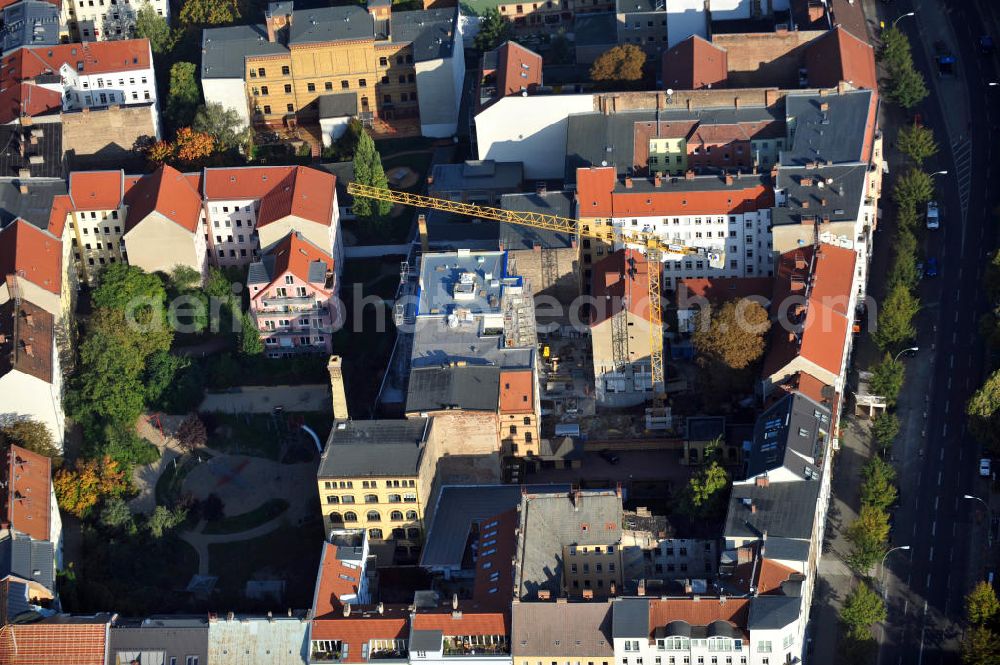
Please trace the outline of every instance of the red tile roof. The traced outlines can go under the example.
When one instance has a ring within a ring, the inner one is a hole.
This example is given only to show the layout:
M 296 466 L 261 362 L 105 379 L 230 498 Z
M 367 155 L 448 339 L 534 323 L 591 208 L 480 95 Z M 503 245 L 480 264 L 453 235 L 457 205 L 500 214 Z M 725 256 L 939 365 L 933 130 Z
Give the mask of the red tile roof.
M 203 171 L 204 195 L 207 200 L 256 200 L 262 198 L 300 166 L 266 166 L 264 167 L 208 168 Z
M 412 617 L 412 630 L 441 630 L 445 636 L 466 635 L 508 635 L 510 623 L 509 615 L 501 612 L 483 612 L 467 611 L 460 606 L 460 612 L 452 612 L 450 608 L 432 611 L 419 611 Z
M 752 593 L 751 589 L 755 590 L 757 594 L 781 594 L 781 583 L 788 580 L 790 576 L 798 572 L 793 569 L 761 555 L 759 542 L 742 547 L 739 551 L 742 562 L 735 566 L 731 579 L 732 584 L 746 593 Z
M 59 92 L 27 82 L 13 84 L 0 92 L 0 124 L 6 124 L 22 117 L 34 117 L 62 109 L 62 97 Z
M 820 243 L 818 251 L 808 247 L 784 253 L 779 257 L 772 311 L 787 317 L 789 310 L 788 296 L 802 298 L 807 294 L 805 317 L 798 335 L 791 333 L 780 324 L 773 326 L 768 352 L 764 362 L 765 375 L 771 376 L 777 373 L 798 355 L 835 375 L 840 373 L 847 335 L 851 334 L 853 314 L 849 307 L 852 291 L 857 254 L 853 250 Z M 807 292 L 805 284 L 811 284 Z
M 321 557 L 317 587 L 313 610 L 316 617 L 321 618 L 342 611 L 343 604 L 339 599 L 344 596 L 357 594 L 359 587 L 360 575 L 363 571 L 356 567 L 349 567 L 337 557 L 338 546 L 326 541 Z
M 842 81 L 850 82 L 855 88 L 863 88 L 877 91 L 877 76 L 873 49 L 868 43 L 852 34 L 845 28 L 839 26 L 811 42 L 806 49 L 806 64 L 810 86 L 818 87 L 835 87 Z
M 725 49 L 717 46 L 697 35 L 692 35 L 664 53 L 662 59 L 662 79 L 664 87 L 682 90 L 694 90 L 724 86 L 727 80 L 728 68 L 727 53 Z
M 750 277 L 746 278 L 736 277 L 722 278 L 690 278 L 678 280 L 677 289 L 678 305 L 683 304 L 684 299 L 703 298 L 715 303 L 755 296 L 769 300 L 771 299 L 773 288 L 773 278 L 767 277 Z
M 649 599 L 649 613 L 650 639 L 654 637 L 656 628 L 661 628 L 673 621 L 684 621 L 693 626 L 706 626 L 718 620 L 727 621 L 745 633 L 749 611 L 750 600 L 745 598 L 740 599 L 728 598 L 723 601 L 719 598 L 704 597 L 697 599 L 692 598 L 674 599 Z
M 594 327 L 611 318 L 625 306 L 634 315 L 649 321 L 648 264 L 645 256 L 636 249 L 625 249 L 614 252 L 592 266 L 593 281 L 591 290 L 595 301 L 589 326 Z
M 12 444 L 6 452 L 3 469 L 6 491 L 0 494 L 0 516 L 16 530 L 26 534 L 34 539 L 48 541 L 50 537 L 51 462 L 49 458 Z
M 755 586 L 758 594 L 782 594 L 781 585 L 788 580 L 791 575 L 796 574 L 795 570 L 770 559 L 762 558 L 758 569 L 756 582 Z
M 95 620 L 89 623 L 57 618 L 29 624 L 13 624 L 0 628 L 0 663 L 7 665 L 104 665 L 107 647 L 108 621 Z
M 483 521 L 480 531 L 478 553 L 473 590 L 473 599 L 482 608 L 493 607 L 506 613 L 510 613 L 510 601 L 514 584 L 513 556 L 517 546 L 518 513 L 516 509 L 512 509 Z
M 309 271 L 310 265 L 317 261 L 325 264 L 327 272 L 332 272 L 334 268 L 334 261 L 330 255 L 310 242 L 297 232 L 290 232 L 275 247 L 268 252 L 274 259 L 274 266 L 271 279 L 276 280 L 287 273 L 291 274 L 304 281 L 309 282 Z M 326 293 L 325 284 L 318 289 Z M 262 290 L 258 295 L 262 295 L 266 290 Z
M 409 632 L 409 614 L 406 606 L 384 607 L 384 614 L 380 615 L 369 608 L 364 609 L 353 606 L 351 616 L 347 617 L 341 615 L 337 618 L 322 618 L 314 619 L 311 626 L 311 640 L 335 640 L 341 642 L 348 647 L 346 657 L 340 662 L 351 663 L 362 663 L 367 662 L 362 654 L 362 646 L 372 640 L 399 639 L 407 639 Z
M 500 380 L 500 392 L 499 407 L 501 413 L 532 413 L 534 409 L 534 385 L 532 371 L 528 369 L 514 370 L 501 371 Z
M 673 214 L 696 215 L 700 214 L 711 215 L 738 214 L 774 206 L 774 189 L 761 183 L 757 178 L 740 180 L 734 178 L 732 186 L 721 189 L 701 190 L 689 189 L 670 191 L 669 180 L 664 180 L 661 189 L 650 191 L 645 187 L 641 190 L 630 191 L 626 186 L 619 186 L 614 167 L 593 167 L 577 169 L 577 183 L 578 213 L 581 218 L 628 216 L 663 216 Z
M 61 291 L 62 263 L 62 245 L 60 240 L 20 218 L 0 230 L 0 280 L 15 274 L 21 275 L 23 279 L 45 290 L 58 295 Z
M 3 60 L 5 71 L 9 63 L 19 69 L 15 72 L 18 80 L 30 79 L 43 74 L 58 74 L 61 66 L 65 64 L 81 74 L 99 74 L 148 69 L 152 68 L 152 56 L 148 39 L 132 39 L 130 40 L 98 41 L 94 42 L 62 44 L 44 47 L 22 48 Z
M 125 203 L 129 205 L 126 223 L 126 231 L 130 230 L 154 211 L 169 219 L 193 234 L 197 229 L 199 222 L 202 202 L 201 197 L 188 178 L 170 166 L 162 166 L 153 173 L 135 180 L 130 178 L 126 181 Z
M 124 193 L 124 173 L 120 170 L 108 171 L 75 171 L 70 174 L 69 183 L 69 197 L 74 210 L 81 211 L 115 210 L 120 207 Z
M 257 226 L 261 227 L 291 215 L 326 226 L 330 225 L 334 214 L 336 177 L 329 173 L 306 167 L 296 167 L 279 182 L 262 198 L 257 218 Z
M 50 234 L 57 238 L 61 238 L 64 230 L 68 214 L 72 209 L 71 201 L 68 195 L 56 195 L 53 199 L 48 226 L 48 230 Z
M 530 90 L 534 87 L 542 85 L 542 70 L 543 60 L 540 55 L 514 42 L 509 41 L 497 47 L 497 91 L 502 96 L 518 94 L 523 90 Z

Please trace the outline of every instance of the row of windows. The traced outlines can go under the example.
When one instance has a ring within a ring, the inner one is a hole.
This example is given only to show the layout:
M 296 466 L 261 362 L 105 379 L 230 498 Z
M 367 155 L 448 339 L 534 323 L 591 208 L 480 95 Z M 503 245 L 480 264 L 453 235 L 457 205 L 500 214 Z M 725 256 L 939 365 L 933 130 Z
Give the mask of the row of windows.
M 300 336 L 298 339 L 298 346 L 316 346 L 325 344 L 325 336 L 317 336 L 310 341 L 310 338 L 306 336 Z M 278 345 L 279 341 L 277 338 L 269 337 L 265 339 L 265 345 L 270 346 L 274 346 Z M 271 357 L 277 357 L 276 355 Z
M 227 228 L 231 228 L 233 220 L 235 222 L 235 226 L 239 228 L 243 226 L 244 221 L 240 219 L 231 220 L 226 218 L 224 221 L 224 226 Z M 246 220 L 246 224 L 247 228 L 252 228 L 253 224 L 253 220 Z M 214 225 L 216 228 L 220 228 L 220 220 L 214 220 Z
M 412 503 L 416 502 L 416 495 L 411 493 L 405 494 L 389 494 L 387 503 Z M 335 504 L 339 503 L 348 504 L 355 504 L 355 499 L 353 495 L 345 495 L 341 496 L 333 495 L 329 495 L 326 499 L 327 504 Z M 373 494 L 364 495 L 364 503 L 369 504 L 375 504 L 381 502 L 378 496 Z M 278 326 L 287 327 L 289 321 L 283 320 L 278 322 Z M 317 327 L 321 323 L 317 319 L 316 323 Z M 273 325 L 268 327 L 273 330 Z M 266 322 L 273 324 L 273 321 Z M 305 323 L 308 324 L 308 319 Z
M 89 219 L 98 219 L 98 211 L 89 211 Z M 82 220 L 86 219 L 88 213 L 85 211 L 77 213 L 79 219 Z M 118 210 L 111 210 L 110 213 L 111 218 L 118 219 Z M 107 219 L 108 215 L 108 211 L 100 211 L 100 219 Z M 72 222 L 71 222 L 69 227 L 73 228 Z M 84 233 L 87 233 L 86 228 L 84 228 Z
M 250 78 L 267 78 L 266 68 L 260 67 L 255 69 L 251 68 L 249 71 Z M 399 55 L 395 59 L 396 65 L 413 64 L 413 55 Z M 290 76 L 290 65 L 281 65 L 281 74 L 284 76 Z M 388 58 L 383 56 L 379 58 L 379 64 L 383 67 L 388 67 L 390 63 Z
M 586 574 L 590 572 L 590 564 L 584 563 L 582 566 L 583 573 Z M 616 567 L 614 562 L 610 562 L 608 565 L 608 572 L 615 572 Z M 603 566 L 600 562 L 595 565 L 595 572 L 603 572 Z M 578 573 L 578 564 L 574 563 L 571 566 L 571 573 Z
M 324 481 L 324 489 L 353 489 L 353 481 Z M 388 488 L 411 487 L 415 487 L 415 480 L 405 480 L 384 480 L 384 487 Z M 367 489 L 374 489 L 378 487 L 376 479 L 369 481 L 362 481 L 362 488 Z
M 403 520 L 413 521 L 419 519 L 416 511 L 411 510 L 406 512 L 398 511 L 390 511 L 389 521 L 405 521 Z M 377 511 L 373 510 L 367 512 L 367 521 L 381 521 L 381 514 Z M 355 513 L 349 512 L 345 514 L 345 518 L 350 515 Z M 356 521 L 348 519 L 347 521 Z M 335 515 L 338 513 L 332 513 Z
M 666 656 L 666 665 L 689 665 L 691 662 L 691 656 Z M 725 656 L 720 662 L 720 657 L 716 656 L 711 656 L 708 662 L 711 665 L 735 665 L 737 661 L 735 661 L 733 656 Z M 704 665 L 706 661 L 704 656 L 698 656 L 696 660 L 698 665 Z M 746 656 L 740 656 L 738 661 L 739 665 L 744 665 L 748 662 Z M 655 659 L 655 665 L 663 665 L 663 658 L 658 655 Z M 640 657 L 635 660 L 636 665 L 642 665 L 643 659 Z M 769 665 L 769 659 L 765 658 L 761 661 L 763 665 Z M 629 659 L 623 657 L 623 665 L 629 665 Z

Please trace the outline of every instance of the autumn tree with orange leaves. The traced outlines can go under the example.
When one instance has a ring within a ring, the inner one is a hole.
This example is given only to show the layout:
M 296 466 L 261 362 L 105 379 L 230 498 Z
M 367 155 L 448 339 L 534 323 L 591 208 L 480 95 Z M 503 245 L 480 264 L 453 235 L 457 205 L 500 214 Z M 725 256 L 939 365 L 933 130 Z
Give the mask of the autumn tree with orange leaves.
M 178 130 L 174 145 L 176 157 L 181 163 L 193 163 L 206 158 L 214 152 L 214 140 L 210 135 L 195 130 L 189 127 L 185 127 Z
M 103 499 L 122 495 L 130 488 L 125 472 L 118 469 L 118 463 L 106 456 L 102 459 L 94 459 L 88 460 L 78 459 L 72 468 L 58 470 L 52 480 L 58 504 L 66 512 L 79 518 L 85 516 Z

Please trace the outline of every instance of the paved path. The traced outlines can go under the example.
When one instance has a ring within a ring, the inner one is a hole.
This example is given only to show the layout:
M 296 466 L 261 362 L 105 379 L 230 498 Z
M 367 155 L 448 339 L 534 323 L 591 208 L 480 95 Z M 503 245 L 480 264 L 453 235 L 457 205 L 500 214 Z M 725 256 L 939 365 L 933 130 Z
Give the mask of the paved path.
M 326 383 L 294 386 L 249 386 L 239 387 L 223 392 L 207 392 L 199 410 L 206 412 L 247 413 L 271 413 L 275 407 L 283 407 L 285 411 L 298 412 L 327 412 L 331 410 L 330 388 Z
M 162 456 L 156 463 L 134 468 L 133 481 L 139 491 L 138 495 L 128 503 L 132 514 L 144 513 L 150 515 L 156 506 L 155 491 L 156 483 L 160 476 L 174 460 L 184 452 L 170 435 L 178 426 L 185 416 L 159 416 L 165 437 L 159 427 L 148 416 L 143 416 L 137 424 L 137 433 L 158 447 Z

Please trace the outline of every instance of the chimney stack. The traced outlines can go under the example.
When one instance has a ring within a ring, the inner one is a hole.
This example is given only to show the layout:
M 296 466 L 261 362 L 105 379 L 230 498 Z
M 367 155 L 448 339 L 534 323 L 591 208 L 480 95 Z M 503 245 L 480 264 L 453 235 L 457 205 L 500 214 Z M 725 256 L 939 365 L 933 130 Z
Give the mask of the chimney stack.
M 424 254 L 429 253 L 429 242 L 426 215 L 424 214 L 419 214 L 417 222 L 418 224 L 418 231 L 421 243 L 421 249 Z
M 624 180 L 624 185 L 626 189 L 632 189 L 633 185 L 633 181 L 631 177 L 625 177 Z
M 755 481 L 756 486 L 761 488 L 765 488 L 769 487 L 769 479 L 766 475 L 757 477 L 756 482 Z
M 347 420 L 349 416 L 347 405 L 342 368 L 342 358 L 333 354 L 328 361 L 328 370 L 330 377 L 332 396 L 333 419 L 337 420 Z
M 343 616 L 346 618 L 350 616 L 351 612 L 351 606 L 349 603 L 345 603 L 343 609 Z
M 453 593 L 451 604 L 453 610 L 458 610 L 459 603 L 457 593 Z

